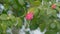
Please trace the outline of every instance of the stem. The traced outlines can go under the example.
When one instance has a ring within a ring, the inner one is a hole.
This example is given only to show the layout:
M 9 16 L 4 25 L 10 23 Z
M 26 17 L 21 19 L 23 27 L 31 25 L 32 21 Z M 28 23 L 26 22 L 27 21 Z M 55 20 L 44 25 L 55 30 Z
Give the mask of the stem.
M 28 21 L 29 22 L 28 25 L 28 29 L 29 27 L 30 21 Z

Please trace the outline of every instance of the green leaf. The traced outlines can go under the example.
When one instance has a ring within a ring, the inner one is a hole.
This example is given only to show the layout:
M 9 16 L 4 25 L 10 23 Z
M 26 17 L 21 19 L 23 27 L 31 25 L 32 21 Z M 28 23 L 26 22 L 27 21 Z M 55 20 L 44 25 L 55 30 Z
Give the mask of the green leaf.
M 18 5 L 17 4 L 13 4 L 13 8 L 16 9 L 18 9 Z
M 16 23 L 16 17 L 12 15 L 9 16 L 9 17 L 12 23 Z
M 37 29 L 39 26 L 40 21 L 39 23 L 38 20 L 38 19 L 39 18 L 35 17 L 31 20 L 30 25 L 30 29 L 33 30 Z
M 10 20 L 6 22 L 8 23 L 6 25 L 11 28 L 12 27 L 14 23 Z
M 31 3 L 35 0 L 27 0 Z
M 39 16 L 39 12 L 40 13 L 38 9 L 38 8 L 35 7 L 34 12 L 34 17 L 35 17 Z
M 17 17 L 17 24 L 18 22 L 17 26 L 16 24 L 17 28 L 21 28 L 22 27 L 22 23 L 23 23 L 21 19 L 22 18 Z
M 59 3 L 60 5 L 60 2 L 57 2 L 56 5 L 58 6 L 60 6 Z
M 49 2 L 51 0 L 44 0 L 45 2 Z
M 4 23 L 1 23 L 1 27 L 3 31 L 6 31 L 7 27 L 8 26 Z
M 43 32 L 46 26 L 46 25 L 47 24 L 43 23 L 39 25 L 41 32 Z
M 30 34 L 28 30 L 26 33 L 26 34 Z
M 39 6 L 40 5 L 40 1 L 35 1 L 31 4 L 34 6 Z
M 10 15 L 9 18 L 12 19 L 16 19 L 16 17 L 12 15 Z
M 50 7 L 47 12 L 47 15 L 51 16 L 52 14 L 55 18 L 57 15 L 56 10 L 52 10 Z
M 34 30 L 38 28 L 38 25 L 36 24 L 32 24 L 31 26 L 30 24 L 30 29 L 33 30 Z
M 19 4 L 24 5 L 24 0 L 18 0 Z
M 55 23 L 51 23 L 50 27 L 53 29 L 57 26 L 56 25 Z
M 45 34 L 58 34 L 54 31 L 46 31 Z
M 6 14 L 2 14 L 0 17 L 1 20 L 7 20 L 7 16 L 8 17 Z
M 57 29 L 60 30 L 60 23 L 57 23 Z
M 20 8 L 20 12 L 19 10 L 17 14 L 18 16 L 22 16 L 26 13 L 25 12 L 24 8 Z
M 37 7 L 33 7 L 27 10 L 30 12 L 33 12 L 34 13 L 34 17 L 38 16 L 40 12 L 39 11 Z
M 39 6 L 41 2 L 40 0 L 35 0 L 37 1 L 31 0 L 28 1 L 31 3 L 31 6 Z

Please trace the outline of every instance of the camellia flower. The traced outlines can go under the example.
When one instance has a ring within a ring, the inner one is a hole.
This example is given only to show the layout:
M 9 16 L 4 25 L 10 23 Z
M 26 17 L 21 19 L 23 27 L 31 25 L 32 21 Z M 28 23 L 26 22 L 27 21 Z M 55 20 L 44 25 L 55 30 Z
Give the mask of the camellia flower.
M 33 19 L 33 12 L 28 12 L 25 17 L 28 21 L 29 20 Z
M 54 4 L 50 7 L 53 9 L 57 8 L 56 7 L 56 4 Z

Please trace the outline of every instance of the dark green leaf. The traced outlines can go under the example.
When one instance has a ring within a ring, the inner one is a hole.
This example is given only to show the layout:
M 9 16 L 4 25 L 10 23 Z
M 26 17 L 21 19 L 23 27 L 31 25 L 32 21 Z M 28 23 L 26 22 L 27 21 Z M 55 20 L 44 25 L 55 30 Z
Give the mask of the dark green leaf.
M 40 27 L 41 32 L 43 32 L 46 27 L 46 25 L 47 24 L 44 23 L 40 24 L 39 28 Z

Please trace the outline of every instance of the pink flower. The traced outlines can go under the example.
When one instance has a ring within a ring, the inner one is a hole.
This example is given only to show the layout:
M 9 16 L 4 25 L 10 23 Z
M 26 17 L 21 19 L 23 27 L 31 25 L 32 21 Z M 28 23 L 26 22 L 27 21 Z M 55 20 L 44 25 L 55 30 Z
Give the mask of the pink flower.
M 28 20 L 34 19 L 33 18 L 33 14 L 34 13 L 31 12 L 27 13 L 25 18 Z
M 56 8 L 56 4 L 54 4 L 51 6 L 53 10 L 54 9 Z

